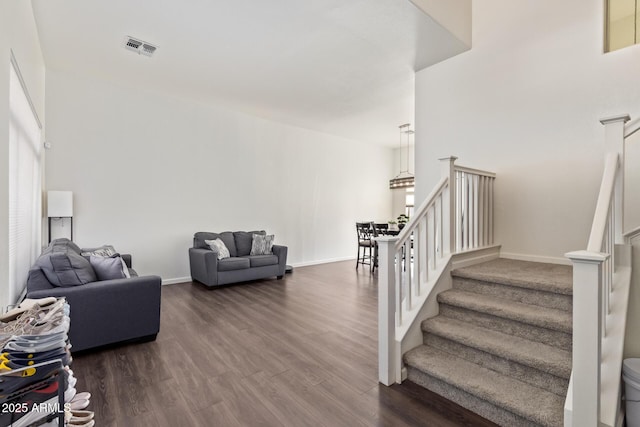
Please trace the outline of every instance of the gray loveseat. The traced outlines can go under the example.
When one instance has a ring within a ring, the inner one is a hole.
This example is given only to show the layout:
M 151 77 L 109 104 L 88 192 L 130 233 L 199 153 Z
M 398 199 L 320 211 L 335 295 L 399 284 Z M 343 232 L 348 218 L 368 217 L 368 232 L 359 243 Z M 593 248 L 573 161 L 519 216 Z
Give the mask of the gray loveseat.
M 161 278 L 157 276 L 139 276 L 131 267 L 131 255 L 122 255 L 131 277 L 98 281 L 95 271 L 90 271 L 91 265 L 80 253 L 84 251 L 67 239 L 56 239 L 43 252 L 30 271 L 27 282 L 27 297 L 36 299 L 50 296 L 57 297 L 65 297 L 70 306 L 70 322 L 69 338 L 74 352 L 126 341 L 147 341 L 155 339 L 160 327 L 161 288 Z M 68 285 L 75 282 L 87 282 L 83 284 Z M 49 278 L 58 283 L 54 285 Z
M 207 232 L 196 232 L 193 239 L 193 247 L 189 249 L 189 256 L 191 275 L 192 279 L 210 287 L 246 281 L 266 278 L 276 276 L 279 280 L 284 276 L 286 266 L 287 246 L 273 245 L 271 255 L 250 255 L 253 234 L 267 234 L 263 231 L 256 231 L 248 232 L 238 231 L 217 233 Z M 229 251 L 231 257 L 218 260 L 218 253 L 210 248 L 205 242 L 205 240 L 221 239 Z

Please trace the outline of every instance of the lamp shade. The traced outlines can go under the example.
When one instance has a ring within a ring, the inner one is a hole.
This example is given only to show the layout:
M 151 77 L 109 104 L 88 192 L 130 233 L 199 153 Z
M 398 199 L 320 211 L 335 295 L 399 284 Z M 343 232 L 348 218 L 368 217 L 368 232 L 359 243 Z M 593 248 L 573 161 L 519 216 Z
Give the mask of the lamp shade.
M 73 217 L 73 191 L 47 191 L 47 216 L 51 218 L 68 217 Z

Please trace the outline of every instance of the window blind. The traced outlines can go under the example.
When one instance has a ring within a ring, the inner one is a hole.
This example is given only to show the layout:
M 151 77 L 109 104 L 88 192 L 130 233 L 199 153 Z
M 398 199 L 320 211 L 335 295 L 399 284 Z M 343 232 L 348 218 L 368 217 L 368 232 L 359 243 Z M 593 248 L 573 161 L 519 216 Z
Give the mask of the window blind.
M 9 141 L 9 296 L 9 303 L 15 303 L 26 286 L 29 269 L 40 252 L 41 242 L 41 185 L 42 181 L 41 164 L 41 128 L 16 64 L 11 62 L 9 102 L 10 106 Z

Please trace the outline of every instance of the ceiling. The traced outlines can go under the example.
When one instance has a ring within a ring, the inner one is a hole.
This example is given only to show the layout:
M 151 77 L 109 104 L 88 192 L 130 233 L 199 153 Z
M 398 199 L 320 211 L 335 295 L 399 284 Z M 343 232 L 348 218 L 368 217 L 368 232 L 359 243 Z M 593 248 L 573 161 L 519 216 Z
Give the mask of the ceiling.
M 31 0 L 47 68 L 72 71 L 116 81 L 129 85 L 163 91 L 226 107 L 268 119 L 379 145 L 395 146 L 398 142 L 398 125 L 414 121 L 414 72 L 466 50 L 466 46 L 408 0 L 190 0 L 186 1 L 166 0 Z M 152 58 L 123 49 L 125 36 L 130 36 L 159 46 Z

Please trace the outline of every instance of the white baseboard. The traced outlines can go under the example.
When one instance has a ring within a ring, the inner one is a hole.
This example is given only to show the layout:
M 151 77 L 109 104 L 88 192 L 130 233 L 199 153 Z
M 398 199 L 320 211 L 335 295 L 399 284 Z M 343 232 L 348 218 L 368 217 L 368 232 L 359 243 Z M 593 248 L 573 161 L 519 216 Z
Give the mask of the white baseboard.
M 500 251 L 501 245 L 494 245 L 489 247 L 471 250 L 454 254 L 452 257 L 452 269 L 461 268 L 499 258 L 501 256 Z
M 337 258 L 321 260 L 305 262 L 296 263 L 288 264 L 295 268 L 300 267 L 316 265 L 337 262 L 344 261 L 355 260 L 355 257 L 343 257 L 341 258 Z M 166 279 L 162 279 L 162 285 L 168 285 L 189 282 L 193 279 L 189 276 L 176 278 Z
M 189 276 L 185 277 L 168 279 L 163 279 L 162 281 L 162 285 L 168 285 L 181 283 L 190 282 L 192 281 L 192 278 Z
M 354 257 L 339 257 L 341 258 L 336 258 L 321 260 L 296 263 L 289 264 L 294 268 L 299 267 L 309 266 L 323 264 L 343 261 L 347 261 L 357 259 Z
M 460 268 L 497 258 L 499 252 L 499 257 L 511 259 L 538 262 L 542 262 L 556 264 L 571 265 L 570 259 L 561 258 L 540 256 L 510 253 L 500 252 L 500 244 L 492 247 L 456 254 L 452 264 L 452 268 Z M 355 260 L 355 257 L 343 257 L 320 260 L 295 263 L 289 264 L 294 268 L 324 264 L 336 262 Z M 193 281 L 190 276 L 167 279 L 162 279 L 162 285 L 168 285 L 189 282 Z
M 509 259 L 527 261 L 546 263 L 566 265 L 571 265 L 571 261 L 567 258 L 557 257 L 551 257 L 534 255 L 520 254 L 513 253 L 501 252 L 500 257 Z

